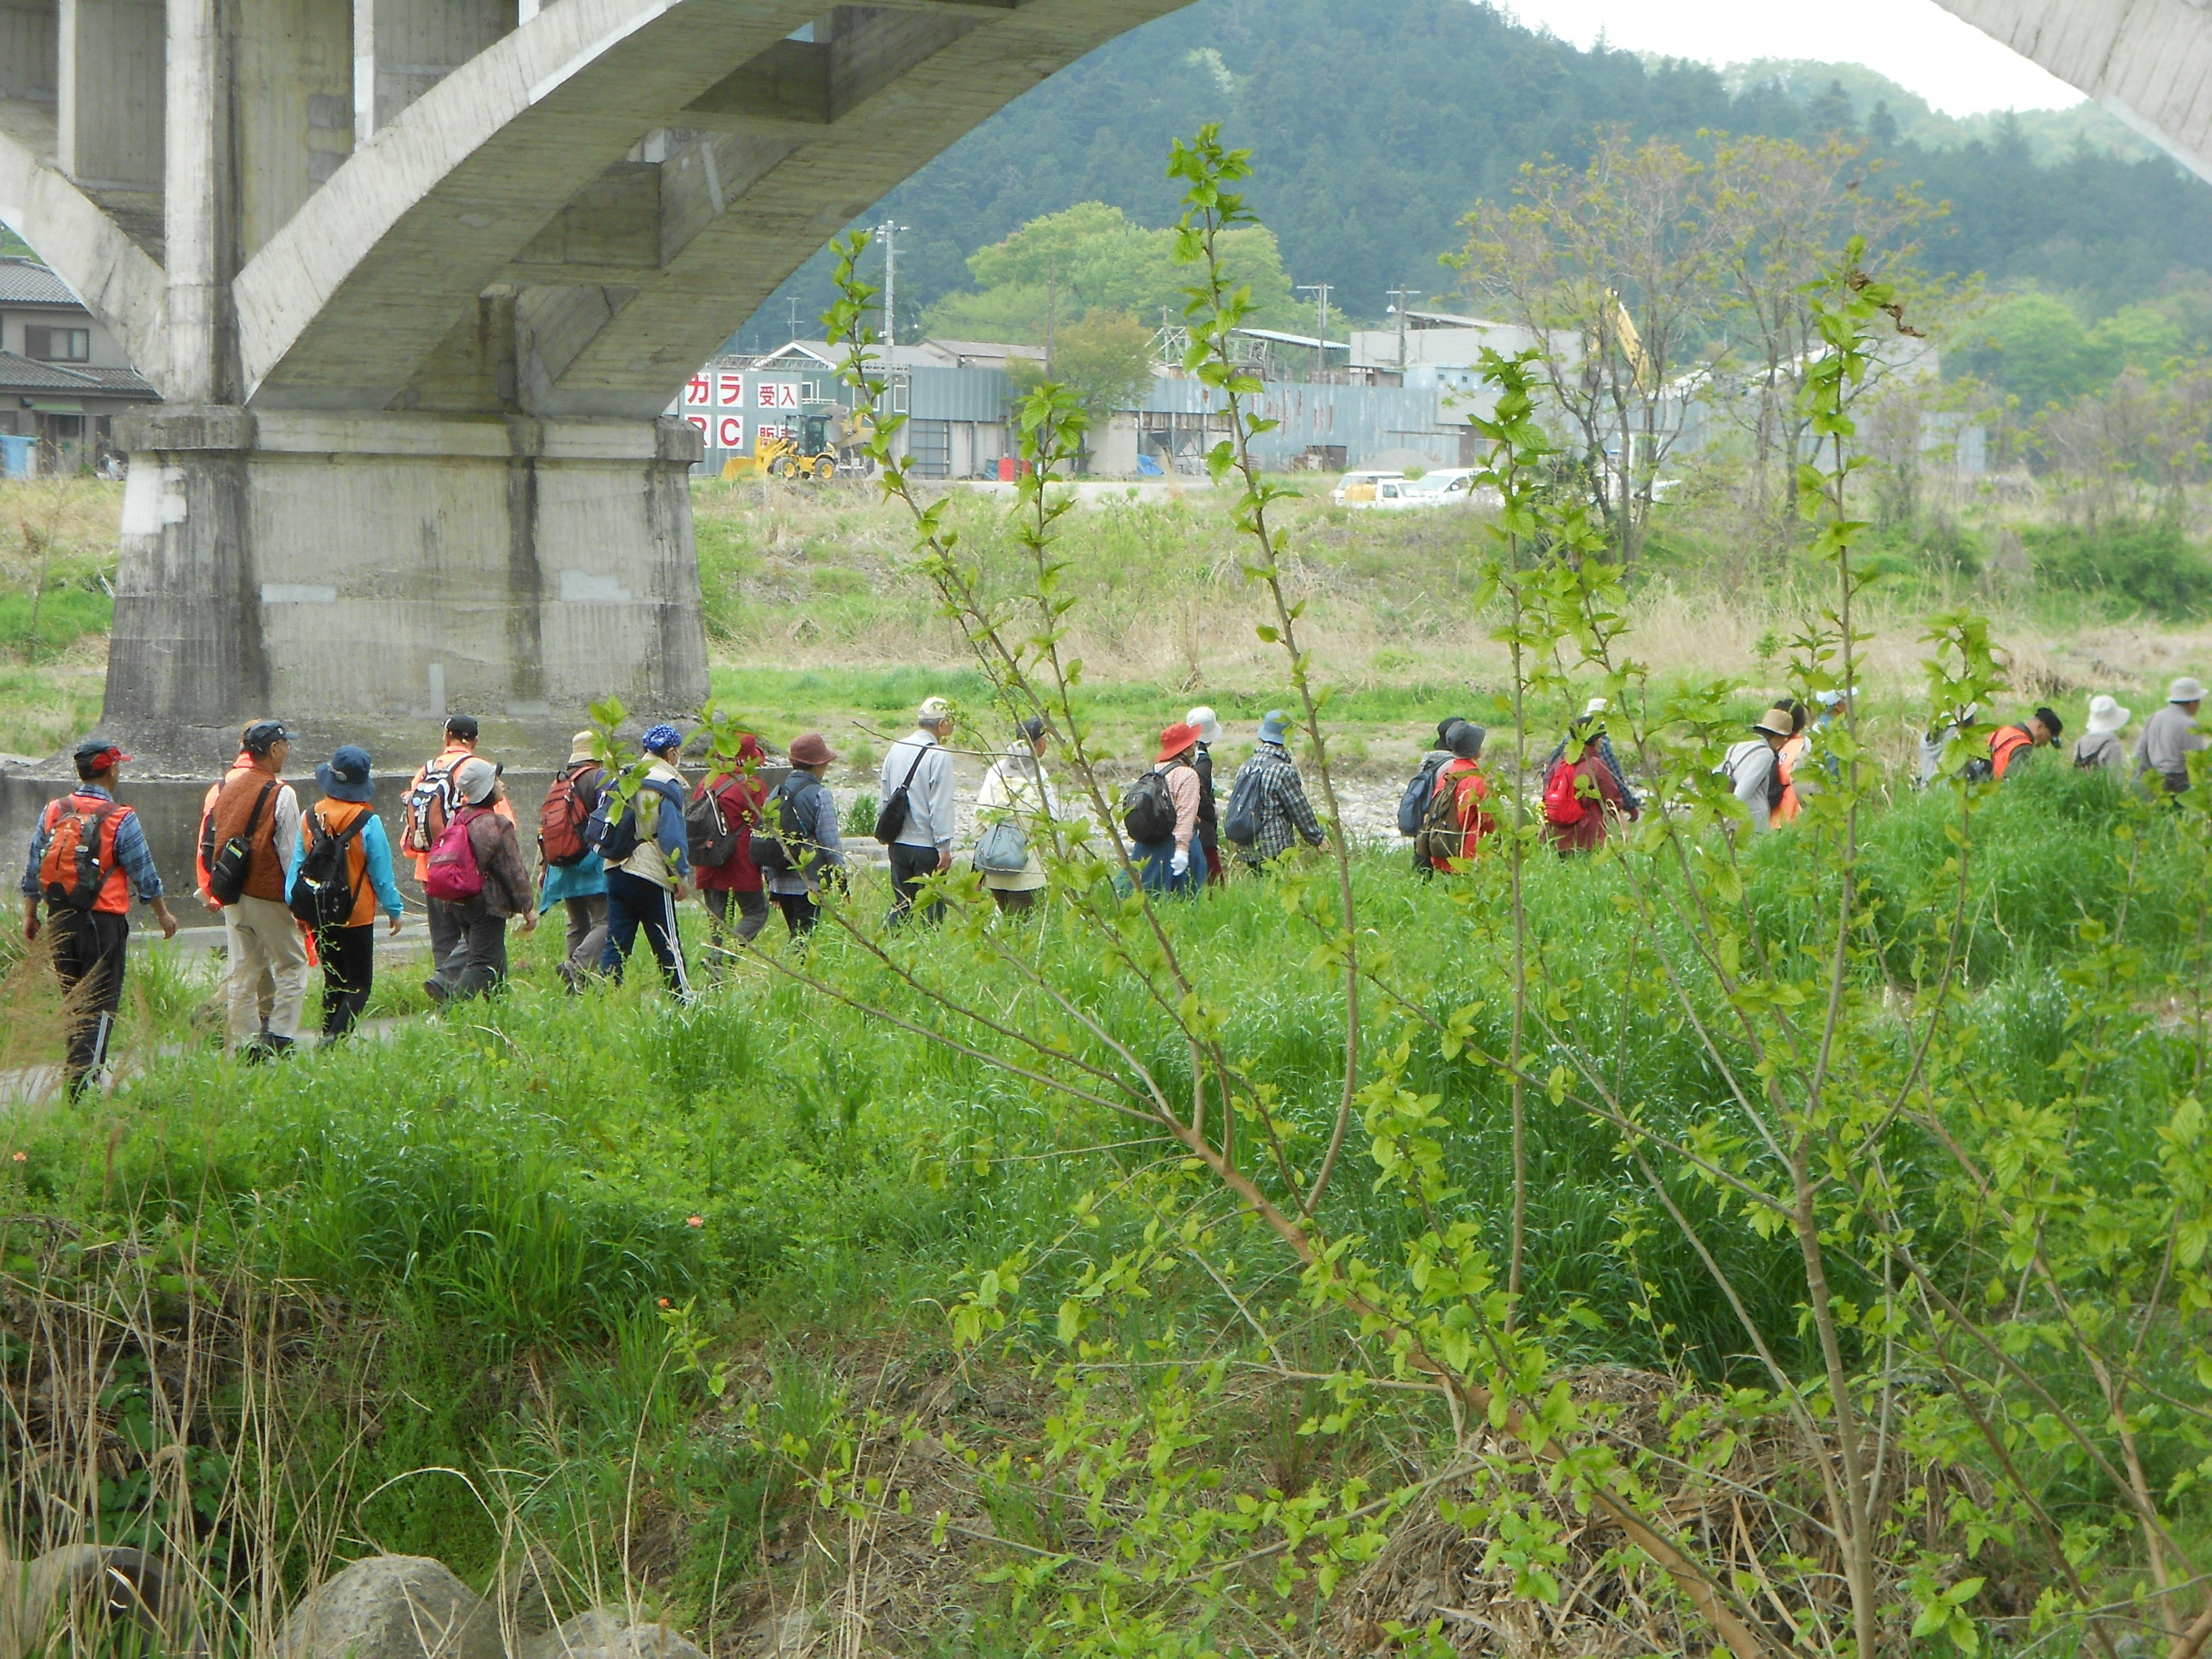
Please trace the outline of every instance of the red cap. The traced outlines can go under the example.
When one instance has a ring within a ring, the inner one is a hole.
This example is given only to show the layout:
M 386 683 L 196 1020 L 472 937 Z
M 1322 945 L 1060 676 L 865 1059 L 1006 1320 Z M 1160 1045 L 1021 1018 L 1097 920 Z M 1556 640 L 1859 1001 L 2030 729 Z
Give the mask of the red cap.
M 118 764 L 130 761 L 132 757 L 111 743 L 88 740 L 79 744 L 74 752 L 73 757 L 80 768 L 88 768 L 93 772 L 105 771 Z

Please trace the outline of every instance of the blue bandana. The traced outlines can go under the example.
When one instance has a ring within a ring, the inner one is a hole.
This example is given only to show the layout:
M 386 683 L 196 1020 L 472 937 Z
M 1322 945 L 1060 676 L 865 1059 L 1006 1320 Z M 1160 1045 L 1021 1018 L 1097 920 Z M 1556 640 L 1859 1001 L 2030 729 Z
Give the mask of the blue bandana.
M 642 749 L 648 752 L 658 753 L 672 747 L 680 748 L 684 740 L 682 735 L 673 725 L 661 722 L 651 727 L 643 733 L 641 742 Z

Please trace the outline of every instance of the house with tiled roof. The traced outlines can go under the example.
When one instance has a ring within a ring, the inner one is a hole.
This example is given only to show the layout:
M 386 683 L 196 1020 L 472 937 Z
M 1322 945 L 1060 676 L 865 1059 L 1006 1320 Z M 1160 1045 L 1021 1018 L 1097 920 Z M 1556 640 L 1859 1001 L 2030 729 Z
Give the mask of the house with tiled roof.
M 36 437 L 40 470 L 68 471 L 95 465 L 112 447 L 112 417 L 132 406 L 156 399 L 153 387 L 133 369 L 113 337 L 52 271 L 32 258 L 0 256 L 0 433 Z

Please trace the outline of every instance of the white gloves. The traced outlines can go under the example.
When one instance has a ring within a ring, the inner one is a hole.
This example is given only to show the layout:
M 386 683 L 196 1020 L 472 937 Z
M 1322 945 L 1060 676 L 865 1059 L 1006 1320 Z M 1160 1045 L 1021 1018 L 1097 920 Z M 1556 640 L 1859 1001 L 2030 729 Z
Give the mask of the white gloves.
M 1189 854 L 1187 848 L 1178 848 L 1174 853 L 1170 865 L 1171 876 L 1181 878 L 1189 869 Z

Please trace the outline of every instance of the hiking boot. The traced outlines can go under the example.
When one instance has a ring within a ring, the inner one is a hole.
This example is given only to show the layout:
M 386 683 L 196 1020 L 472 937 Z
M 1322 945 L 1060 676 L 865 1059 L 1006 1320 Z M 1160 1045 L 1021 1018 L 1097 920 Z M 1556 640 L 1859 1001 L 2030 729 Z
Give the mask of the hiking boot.
M 434 1007 L 442 1007 L 448 999 L 448 992 L 441 981 L 434 977 L 425 981 L 423 988 L 427 997 Z
M 267 1033 L 263 1038 L 260 1051 L 262 1057 L 268 1060 L 279 1060 L 289 1058 L 297 1047 L 295 1038 Z

